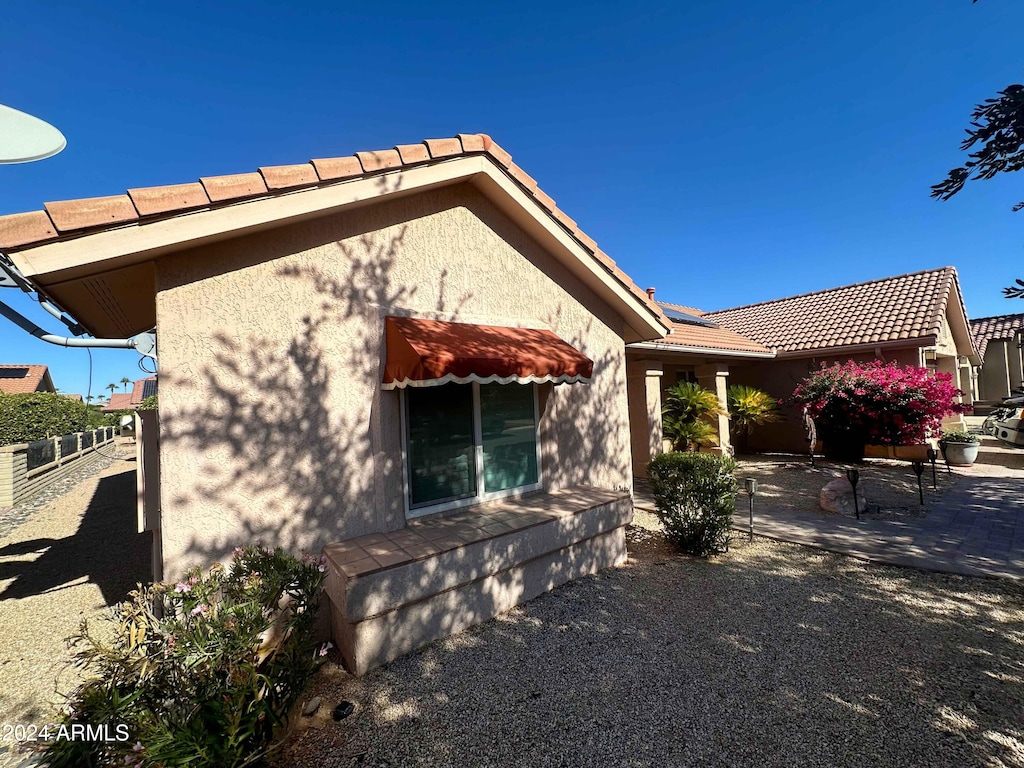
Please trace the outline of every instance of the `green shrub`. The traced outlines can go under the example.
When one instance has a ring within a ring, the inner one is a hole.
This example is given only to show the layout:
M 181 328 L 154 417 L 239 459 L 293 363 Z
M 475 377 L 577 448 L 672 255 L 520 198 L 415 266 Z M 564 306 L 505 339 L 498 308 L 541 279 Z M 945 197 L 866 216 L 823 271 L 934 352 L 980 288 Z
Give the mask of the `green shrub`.
M 27 442 L 81 431 L 86 428 L 88 421 L 86 405 L 56 393 L 31 393 L 27 394 L 0 394 L 0 446 Z
M 177 584 L 160 583 L 139 589 L 111 615 L 112 641 L 99 641 L 84 622 L 72 645 L 80 648 L 75 662 L 93 674 L 69 697 L 69 712 L 55 729 L 75 723 L 106 725 L 112 735 L 119 725 L 128 738 L 120 741 L 55 740 L 47 746 L 41 764 L 54 767 L 91 766 L 216 766 L 226 768 L 263 764 L 274 737 L 326 651 L 315 646 L 313 634 L 325 565 L 308 555 L 300 561 L 279 549 L 271 551 L 258 546 L 238 549 L 228 570 L 217 563 L 204 575 L 196 568 Z
M 724 412 L 715 393 L 694 383 L 682 381 L 665 390 L 662 413 L 663 433 L 676 451 L 695 450 L 704 445 L 718 445 L 718 427 L 708 421 Z
M 665 528 L 667 539 L 688 554 L 703 556 L 726 550 L 728 546 L 737 485 L 733 475 L 737 463 L 730 457 L 711 454 L 673 452 L 659 455 L 652 460 L 647 468 L 656 505 L 657 514 Z

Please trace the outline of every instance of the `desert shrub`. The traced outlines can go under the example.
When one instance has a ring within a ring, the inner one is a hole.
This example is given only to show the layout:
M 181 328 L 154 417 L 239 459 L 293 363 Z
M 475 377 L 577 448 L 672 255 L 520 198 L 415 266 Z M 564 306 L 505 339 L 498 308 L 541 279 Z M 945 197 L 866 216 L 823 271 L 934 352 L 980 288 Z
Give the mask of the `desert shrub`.
M 647 467 L 655 502 L 657 514 L 665 528 L 667 539 L 688 554 L 703 556 L 723 551 L 728 547 L 736 490 L 734 475 L 737 463 L 730 457 L 711 454 L 671 452 L 656 456 Z
M 707 420 L 724 413 L 715 393 L 694 383 L 684 381 L 676 384 L 666 390 L 662 412 L 663 433 L 676 451 L 695 450 L 703 445 L 716 445 L 718 441 L 717 427 Z
M 69 697 L 68 712 L 54 732 L 75 723 L 106 725 L 111 735 L 120 727 L 125 740 L 98 741 L 55 739 L 42 755 L 43 766 L 204 766 L 233 767 L 262 765 L 274 737 L 274 728 L 282 725 L 326 650 L 314 646 L 314 626 L 325 566 L 307 555 L 301 561 L 281 551 L 255 546 L 237 549 L 228 569 L 216 563 L 206 574 L 195 568 L 180 583 L 160 583 L 136 590 L 110 617 L 113 639 L 105 643 L 84 623 L 71 644 L 79 649 L 75 661 L 92 675 Z
M 0 445 L 17 444 L 80 431 L 86 428 L 88 421 L 86 405 L 56 393 L 30 393 L 26 394 L 0 394 Z

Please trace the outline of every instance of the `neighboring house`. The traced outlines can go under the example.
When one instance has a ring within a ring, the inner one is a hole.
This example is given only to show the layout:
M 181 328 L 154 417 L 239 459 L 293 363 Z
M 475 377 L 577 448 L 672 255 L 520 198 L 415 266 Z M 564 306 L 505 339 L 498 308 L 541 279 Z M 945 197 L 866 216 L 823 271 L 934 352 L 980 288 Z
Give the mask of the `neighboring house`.
M 9 394 L 20 394 L 42 392 L 56 392 L 47 365 L 37 364 L 15 365 L 3 363 L 0 367 L 0 393 Z
M 1024 344 L 1024 314 L 1012 314 L 971 320 L 971 333 L 983 363 L 978 376 L 978 399 L 991 404 L 1009 396 L 1012 391 L 1024 385 L 1024 362 L 1021 357 Z
M 82 403 L 85 400 L 81 394 L 63 394 L 62 396 L 73 401 Z
M 718 392 L 723 405 L 726 384 L 744 384 L 760 388 L 782 401 L 786 421 L 753 431 L 750 447 L 755 450 L 806 451 L 806 436 L 800 413 L 786 403 L 798 383 L 811 371 L 834 362 L 879 360 L 922 366 L 951 374 L 969 404 L 975 399 L 974 367 L 981 361 L 972 343 L 968 321 L 955 268 L 947 267 L 850 285 L 711 313 L 671 304 L 660 304 L 673 323 L 673 334 L 660 342 L 631 344 L 627 352 L 632 370 L 646 369 L 648 376 L 663 371 L 664 387 L 687 376 Z M 633 423 L 635 444 L 643 443 L 656 428 L 636 417 Z M 721 440 L 728 440 L 727 419 L 720 419 Z M 643 464 L 634 449 L 634 466 Z M 657 408 L 647 408 L 652 417 Z
M 137 409 L 144 399 L 157 393 L 157 376 L 151 376 L 134 382 L 132 393 L 113 393 L 110 397 L 109 402 L 101 409 L 103 413 L 111 413 L 123 410 Z
M 358 673 L 432 639 L 485 619 L 564 581 L 625 560 L 624 527 L 632 515 L 625 344 L 662 337 L 669 327 L 660 310 L 488 136 L 462 136 L 167 187 L 128 190 L 128 195 L 46 204 L 46 210 L 0 218 L 0 249 L 46 294 L 97 336 L 124 337 L 157 327 L 160 375 L 160 505 L 157 535 L 165 576 L 178 577 L 188 565 L 226 559 L 236 545 L 256 542 L 327 553 L 332 632 L 349 667 Z

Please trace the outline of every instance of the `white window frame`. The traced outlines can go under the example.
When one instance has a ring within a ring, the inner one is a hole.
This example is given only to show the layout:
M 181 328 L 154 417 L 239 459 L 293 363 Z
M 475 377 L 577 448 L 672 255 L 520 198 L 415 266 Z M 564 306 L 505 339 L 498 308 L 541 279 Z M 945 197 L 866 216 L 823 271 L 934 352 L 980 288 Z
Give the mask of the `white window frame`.
M 523 384 L 507 384 L 498 386 L 531 386 L 533 395 L 537 481 L 531 484 L 489 493 L 484 490 L 484 456 L 482 440 L 482 422 L 480 410 L 480 383 L 472 382 L 474 433 L 474 468 L 476 475 L 476 495 L 413 507 L 411 500 L 411 483 L 408 450 L 408 402 L 405 388 L 400 390 L 401 429 L 404 513 L 407 520 L 441 512 L 445 512 L 499 499 L 518 496 L 541 489 L 543 485 L 543 471 L 541 459 L 541 436 L 538 387 L 537 383 Z

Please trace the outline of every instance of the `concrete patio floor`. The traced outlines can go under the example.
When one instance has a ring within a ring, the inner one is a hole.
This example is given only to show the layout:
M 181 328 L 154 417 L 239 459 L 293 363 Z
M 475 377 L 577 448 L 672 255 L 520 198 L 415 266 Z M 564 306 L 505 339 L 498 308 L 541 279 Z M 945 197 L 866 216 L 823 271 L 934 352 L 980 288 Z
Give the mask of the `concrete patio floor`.
M 766 505 L 755 498 L 754 534 L 877 562 L 951 574 L 1007 578 L 1024 582 L 1024 448 L 1016 448 L 984 435 L 977 462 L 971 467 L 953 467 L 952 472 L 958 476 L 957 484 L 923 518 L 904 520 L 858 520 L 825 513 L 808 514 Z M 741 494 L 734 519 L 737 535 L 748 530 L 747 498 Z M 638 508 L 654 511 L 654 502 L 649 490 L 641 482 L 634 491 L 634 503 Z

